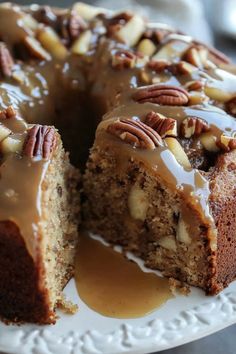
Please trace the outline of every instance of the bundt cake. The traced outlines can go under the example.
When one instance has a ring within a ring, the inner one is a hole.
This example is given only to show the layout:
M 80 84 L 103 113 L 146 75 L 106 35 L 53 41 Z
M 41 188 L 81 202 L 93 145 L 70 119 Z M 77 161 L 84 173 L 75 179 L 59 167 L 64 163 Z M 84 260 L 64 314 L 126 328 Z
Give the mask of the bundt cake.
M 208 293 L 215 294 L 224 288 L 236 277 L 235 199 L 236 165 L 236 80 L 230 60 L 220 52 L 162 24 L 151 24 L 140 16 L 129 12 L 114 12 L 78 3 L 68 10 L 35 5 L 26 8 L 5 2 L 0 5 L 0 191 L 0 316 L 11 321 L 25 321 L 43 323 L 54 323 L 56 318 L 55 310 L 62 300 L 61 291 L 72 275 L 78 233 L 81 181 L 83 185 L 82 224 L 88 230 L 99 234 L 112 244 L 118 244 L 142 257 L 149 267 L 161 270 L 166 275 L 202 288 Z M 60 134 L 66 151 L 70 151 L 70 161 L 62 146 Z M 77 167 L 84 173 L 82 182 Z M 96 133 L 95 142 L 88 154 Z

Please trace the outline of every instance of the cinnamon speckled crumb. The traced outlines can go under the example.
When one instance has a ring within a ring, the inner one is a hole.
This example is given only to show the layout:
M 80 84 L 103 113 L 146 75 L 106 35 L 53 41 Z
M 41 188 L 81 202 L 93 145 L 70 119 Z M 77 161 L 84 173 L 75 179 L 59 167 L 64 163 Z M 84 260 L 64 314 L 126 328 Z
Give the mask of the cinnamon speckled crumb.
M 190 294 L 190 287 L 185 283 L 180 281 L 173 278 L 169 278 L 169 283 L 171 292 L 174 293 L 178 293 L 186 296 Z
M 58 306 L 59 309 L 68 314 L 74 315 L 73 314 L 77 313 L 78 309 L 78 305 L 76 304 L 74 304 L 70 301 L 66 299 L 64 295 L 63 295 L 59 301 L 57 306 Z

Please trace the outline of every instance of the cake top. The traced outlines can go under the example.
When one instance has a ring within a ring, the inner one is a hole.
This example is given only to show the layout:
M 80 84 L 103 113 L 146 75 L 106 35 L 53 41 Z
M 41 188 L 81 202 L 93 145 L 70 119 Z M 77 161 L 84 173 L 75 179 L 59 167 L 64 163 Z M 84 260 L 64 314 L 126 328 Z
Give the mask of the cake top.
M 128 156 L 139 154 L 166 180 L 175 188 L 182 188 L 185 197 L 199 205 L 199 211 L 209 219 L 208 198 L 210 193 L 207 177 L 220 154 L 228 153 L 236 148 L 236 77 L 233 73 L 234 69 L 229 60 L 224 54 L 165 25 L 156 23 L 149 23 L 140 16 L 129 12 L 113 12 L 76 2 L 69 10 L 35 5 L 23 7 L 6 3 L 0 5 L 0 136 L 2 159 L 2 166 L 15 158 L 20 165 L 24 159 L 19 159 L 26 151 L 31 160 L 38 163 L 50 160 L 49 155 L 45 151 L 48 147 L 47 137 L 51 139 L 52 134 L 50 128 L 32 127 L 36 124 L 57 125 L 58 113 L 58 103 L 80 93 L 86 94 L 87 101 L 96 106 L 97 116 L 105 114 L 97 134 L 122 143 L 122 148 Z M 25 141 L 33 141 L 36 136 L 44 136 L 46 140 L 38 155 L 38 147 L 25 148 Z M 0 197 L 1 215 L 12 218 L 11 214 L 3 211 L 6 202 Z M 17 182 L 10 178 L 12 190 L 17 189 Z M 9 110 L 16 113 L 6 120 Z M 1 134 L 1 130 L 8 129 L 8 134 Z M 9 139 L 19 142 L 9 145 Z M 34 198 L 34 210 L 39 201 Z M 1 188 L 7 188 L 1 180 Z M 73 105 L 80 104 L 75 98 Z M 34 135 L 27 139 L 29 132 Z

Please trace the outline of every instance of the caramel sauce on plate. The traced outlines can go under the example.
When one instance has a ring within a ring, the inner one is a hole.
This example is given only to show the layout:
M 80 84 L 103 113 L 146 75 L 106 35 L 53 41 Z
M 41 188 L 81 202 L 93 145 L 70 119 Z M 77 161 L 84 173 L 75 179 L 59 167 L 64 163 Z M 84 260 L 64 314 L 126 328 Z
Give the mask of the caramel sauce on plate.
M 126 258 L 120 253 L 83 233 L 80 240 L 76 261 L 75 281 L 80 297 L 90 308 L 103 315 L 108 317 L 123 318 L 136 318 L 146 315 L 162 305 L 168 300 L 173 297 L 167 278 L 163 278 L 153 273 L 144 272 L 136 263 Z

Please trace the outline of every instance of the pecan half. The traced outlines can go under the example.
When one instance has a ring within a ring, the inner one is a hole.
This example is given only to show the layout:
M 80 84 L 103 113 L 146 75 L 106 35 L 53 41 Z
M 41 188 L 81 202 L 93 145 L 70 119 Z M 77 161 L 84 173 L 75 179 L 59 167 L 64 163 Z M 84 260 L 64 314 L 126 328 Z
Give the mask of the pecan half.
M 32 158 L 35 157 L 39 157 L 45 159 L 49 159 L 54 148 L 56 143 L 56 132 L 54 128 L 46 126 L 38 125 L 33 126 L 28 132 L 23 148 L 23 154 Z
M 233 97 L 233 98 L 229 100 L 229 101 L 225 103 L 225 108 L 228 113 L 236 117 L 236 97 Z
M 16 117 L 17 113 L 13 107 L 14 106 L 10 106 L 5 109 L 1 111 L 0 112 L 0 120 L 2 120 L 14 118 Z
M 127 119 L 125 118 L 121 118 L 112 123 L 108 126 L 106 130 L 113 135 L 117 136 L 122 140 L 136 148 L 140 148 L 153 150 L 160 145 L 162 145 L 162 140 L 159 134 L 154 130 L 150 127 L 140 121 Z
M 208 123 L 204 120 L 200 118 L 193 116 L 189 116 L 183 120 L 180 127 L 180 131 L 181 135 L 185 138 L 189 138 L 193 136 L 197 136 L 210 130 L 210 127 Z
M 3 42 L 0 42 L 0 74 L 1 74 L 5 77 L 10 77 L 12 73 L 12 69 L 14 64 L 14 62 L 9 50 Z
M 119 50 L 114 53 L 112 57 L 112 67 L 119 70 L 126 68 L 132 68 L 135 66 L 136 58 L 137 58 L 136 55 L 132 52 L 128 50 Z
M 164 116 L 153 111 L 152 111 L 147 114 L 144 122 L 153 129 L 163 138 L 167 136 L 177 136 L 177 122 L 175 119 L 164 117 Z
M 144 102 L 156 103 L 162 105 L 179 106 L 186 105 L 189 100 L 189 96 L 188 92 L 184 89 L 180 87 L 162 84 L 156 84 L 148 86 L 142 87 L 137 90 L 133 96 L 133 99 L 139 103 L 146 103 Z

